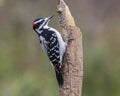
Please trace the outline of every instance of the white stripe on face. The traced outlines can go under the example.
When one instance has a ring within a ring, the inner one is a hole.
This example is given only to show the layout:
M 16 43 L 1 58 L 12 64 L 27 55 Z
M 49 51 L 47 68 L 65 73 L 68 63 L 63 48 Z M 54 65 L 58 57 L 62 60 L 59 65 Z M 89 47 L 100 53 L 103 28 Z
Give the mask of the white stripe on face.
M 33 22 L 36 24 L 42 21 L 44 19 L 40 19 L 40 20 Z

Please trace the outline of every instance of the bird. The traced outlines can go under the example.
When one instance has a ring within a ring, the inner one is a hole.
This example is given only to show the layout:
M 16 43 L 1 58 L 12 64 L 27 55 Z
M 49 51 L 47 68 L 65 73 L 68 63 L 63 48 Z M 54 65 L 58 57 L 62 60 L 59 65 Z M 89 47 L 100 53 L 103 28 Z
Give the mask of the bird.
M 48 26 L 49 21 L 55 16 L 54 15 L 44 18 L 38 18 L 33 21 L 32 26 L 33 30 L 37 33 L 40 43 L 40 45 L 45 53 L 46 53 L 50 61 L 50 62 L 54 69 L 56 74 L 56 76 L 58 83 L 59 87 L 63 87 L 62 86 L 64 82 L 62 70 L 63 68 L 62 63 L 64 54 L 66 50 L 67 44 L 68 43 L 64 41 L 62 37 L 62 36 L 59 31 L 52 27 Z

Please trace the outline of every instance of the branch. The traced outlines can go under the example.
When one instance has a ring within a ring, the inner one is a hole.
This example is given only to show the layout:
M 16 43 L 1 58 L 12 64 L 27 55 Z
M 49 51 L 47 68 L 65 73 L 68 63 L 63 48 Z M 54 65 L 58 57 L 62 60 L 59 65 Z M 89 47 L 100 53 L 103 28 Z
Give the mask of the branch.
M 66 54 L 65 52 L 63 63 L 63 71 L 64 83 L 62 87 L 59 92 L 59 96 L 81 96 L 83 75 L 83 58 L 82 41 L 82 34 L 79 28 L 77 26 L 76 28 L 75 22 L 72 16 L 68 7 L 63 0 L 59 0 L 57 7 L 58 19 L 60 26 L 61 30 L 61 34 L 63 34 L 65 41 L 68 36 L 69 33 L 70 35 L 70 37 L 74 39 L 75 40 L 73 40 L 68 44 Z

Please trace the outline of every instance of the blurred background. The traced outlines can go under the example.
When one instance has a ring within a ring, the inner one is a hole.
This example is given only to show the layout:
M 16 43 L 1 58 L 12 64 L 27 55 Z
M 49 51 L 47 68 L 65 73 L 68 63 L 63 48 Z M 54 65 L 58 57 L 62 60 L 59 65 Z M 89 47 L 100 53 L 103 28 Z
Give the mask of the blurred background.
M 54 71 L 51 66 L 47 57 L 40 48 L 39 41 L 37 34 L 33 30 L 31 26 L 33 20 L 39 17 L 46 17 L 51 15 L 56 12 L 56 8 L 57 0 L 0 0 L 0 96 L 58 96 L 58 89 L 57 82 L 55 76 Z M 74 16 L 77 25 L 81 30 L 83 34 L 84 63 L 84 73 L 83 92 L 83 96 L 120 96 L 120 0 L 65 0 L 69 6 L 73 16 Z M 49 24 L 59 30 L 59 24 L 58 26 L 57 16 L 55 16 Z

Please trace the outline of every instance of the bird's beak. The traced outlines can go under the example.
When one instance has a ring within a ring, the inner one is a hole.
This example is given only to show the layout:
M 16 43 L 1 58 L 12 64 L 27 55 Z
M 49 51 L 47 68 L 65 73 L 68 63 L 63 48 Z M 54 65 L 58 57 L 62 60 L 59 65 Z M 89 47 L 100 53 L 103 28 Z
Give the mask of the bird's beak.
M 46 22 L 49 22 L 50 20 L 51 19 L 55 16 L 53 15 L 51 16 L 50 16 L 46 18 Z
M 53 15 L 51 16 L 49 16 L 48 19 L 49 20 L 53 18 L 55 16 Z

